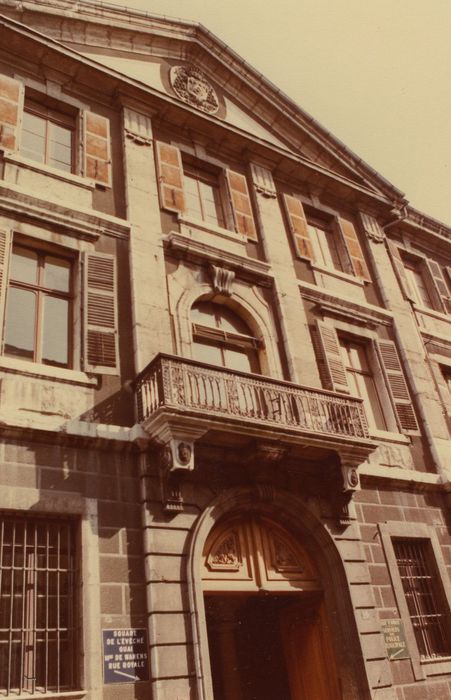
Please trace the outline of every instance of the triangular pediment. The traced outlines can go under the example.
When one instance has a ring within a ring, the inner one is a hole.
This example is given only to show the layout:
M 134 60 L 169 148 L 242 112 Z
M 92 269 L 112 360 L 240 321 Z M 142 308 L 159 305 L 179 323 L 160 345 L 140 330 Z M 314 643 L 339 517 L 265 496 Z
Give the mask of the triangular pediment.
M 402 194 L 324 129 L 317 122 L 202 26 L 118 7 L 90 2 L 73 2 L 69 0 L 29 0 L 26 13 L 20 0 L 0 1 L 0 12 L 21 25 L 28 27 L 38 40 L 37 32 L 53 40 L 52 49 L 57 51 L 59 45 L 68 49 L 73 57 L 77 56 L 118 78 L 150 90 L 173 103 L 185 104 L 176 91 L 171 77 L 174 67 L 201 72 L 215 94 L 220 108 L 209 117 L 266 145 L 315 165 L 322 169 L 379 196 L 387 196 L 392 200 L 402 198 Z

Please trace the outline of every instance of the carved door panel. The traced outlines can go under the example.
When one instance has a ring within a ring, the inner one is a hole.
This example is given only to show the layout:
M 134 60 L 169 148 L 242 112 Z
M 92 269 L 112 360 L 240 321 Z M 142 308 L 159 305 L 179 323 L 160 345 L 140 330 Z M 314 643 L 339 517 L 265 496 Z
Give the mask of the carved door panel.
M 215 529 L 207 540 L 204 552 L 202 575 L 204 590 L 229 591 L 262 591 L 287 592 L 319 590 L 320 586 L 316 572 L 306 552 L 286 530 L 266 519 L 255 517 L 251 519 L 237 519 Z
M 265 517 L 236 518 L 214 528 L 206 543 L 203 554 L 202 573 L 214 695 L 215 700 L 328 700 L 341 700 L 332 647 L 327 628 L 321 586 L 317 572 L 304 547 L 285 529 Z
M 281 636 L 283 643 L 291 695 L 291 700 L 341 700 L 341 696 L 333 652 L 322 600 L 311 601 L 301 600 L 283 611 L 280 616 Z

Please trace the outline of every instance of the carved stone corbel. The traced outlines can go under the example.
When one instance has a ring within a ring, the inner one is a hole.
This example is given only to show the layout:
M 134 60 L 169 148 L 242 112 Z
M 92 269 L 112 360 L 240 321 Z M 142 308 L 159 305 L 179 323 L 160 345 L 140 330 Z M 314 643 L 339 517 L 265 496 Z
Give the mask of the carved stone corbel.
M 354 508 L 353 497 L 356 491 L 360 489 L 360 479 L 355 465 L 341 464 L 342 488 L 342 492 L 340 500 L 339 517 L 339 521 L 342 526 L 346 526 L 352 523 L 356 518 Z
M 233 284 L 235 277 L 235 272 L 212 264 L 209 267 L 213 289 L 217 293 L 226 296 L 231 296 L 233 291 Z
M 194 443 L 183 440 L 172 439 L 160 447 L 159 463 L 160 481 L 163 506 L 166 511 L 178 512 L 183 510 L 183 500 L 181 484 L 185 476 L 194 469 Z
M 166 511 L 181 511 L 183 507 L 182 482 L 195 467 L 194 450 L 195 441 L 205 433 L 205 429 L 199 428 L 195 421 L 191 421 L 187 418 L 181 418 L 177 416 L 160 415 L 159 419 L 147 431 L 157 449 L 158 464 L 160 479 L 161 494 L 163 506 Z

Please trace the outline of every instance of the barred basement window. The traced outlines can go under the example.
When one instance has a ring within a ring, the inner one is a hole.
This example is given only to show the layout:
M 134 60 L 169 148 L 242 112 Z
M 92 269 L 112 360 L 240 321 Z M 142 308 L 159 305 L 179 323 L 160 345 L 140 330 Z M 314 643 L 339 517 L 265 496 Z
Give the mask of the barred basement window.
M 30 518 L 18 516 L 0 516 L 0 697 L 11 697 L 21 694 L 37 695 L 47 692 L 59 692 L 76 688 L 76 639 L 75 592 L 76 580 L 75 537 L 73 524 L 65 520 Z
M 449 612 L 446 608 L 443 594 L 437 576 L 430 546 L 428 540 L 394 538 L 392 541 L 404 593 L 417 644 L 422 658 L 429 659 L 451 655 L 451 643 L 449 631 Z

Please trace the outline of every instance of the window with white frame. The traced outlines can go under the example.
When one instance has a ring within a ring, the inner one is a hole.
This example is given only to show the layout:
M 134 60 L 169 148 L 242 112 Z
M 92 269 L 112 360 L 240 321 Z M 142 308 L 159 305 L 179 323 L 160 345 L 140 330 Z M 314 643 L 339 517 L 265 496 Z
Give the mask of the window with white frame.
M 325 220 L 319 219 L 310 215 L 307 219 L 307 226 L 310 239 L 315 260 L 318 264 L 341 271 L 343 271 L 343 264 L 340 256 L 339 243 L 337 233 L 333 228 L 330 223 Z
M 356 227 L 350 217 L 344 217 L 314 209 L 305 203 L 299 195 L 293 195 L 285 193 L 283 197 L 285 212 L 297 256 L 320 266 L 345 272 L 367 282 L 371 282 L 371 276 L 366 261 L 365 256 Z
M 51 253 L 48 249 L 36 248 L 15 244 L 12 251 L 9 274 L 4 343 L 4 354 L 46 364 L 68 368 L 72 364 L 71 341 L 69 330 L 72 326 L 73 282 L 73 260 L 69 257 L 65 257 Z
M 51 168 L 42 168 L 49 175 L 53 168 L 62 172 L 77 174 L 88 178 L 100 187 L 110 186 L 112 180 L 110 130 L 109 119 L 103 115 L 73 105 L 64 100 L 57 100 L 26 86 L 22 81 L 0 74 L 0 150 L 7 150 L 11 153 L 18 153 L 22 158 Z
M 408 283 L 416 303 L 427 308 L 434 308 L 433 302 L 427 284 L 425 276 L 425 271 L 423 265 L 419 262 L 411 259 L 404 261 L 404 268 Z
M 338 329 L 329 321 L 318 320 L 311 329 L 313 344 L 317 358 L 319 371 L 324 388 L 339 392 L 350 393 L 363 399 L 370 429 L 377 430 L 400 431 L 409 433 L 418 431 L 418 425 L 410 394 L 396 345 L 392 340 L 377 338 L 362 338 L 357 328 L 354 335 L 351 329 Z
M 11 697 L 18 695 L 40 696 L 49 692 L 64 692 L 77 687 L 78 644 L 77 599 L 78 580 L 76 550 L 76 523 L 62 518 L 42 518 L 8 514 L 0 516 L 0 696 Z
M 186 214 L 188 215 L 219 227 L 226 227 L 226 221 L 224 209 L 224 197 L 220 183 L 220 177 L 218 173 L 206 170 L 184 163 L 183 166 L 183 178 L 186 206 Z
M 45 163 L 68 172 L 74 172 L 75 166 L 75 129 L 76 123 L 74 115 L 56 109 L 52 109 L 46 105 L 33 100 L 26 100 L 22 120 L 20 151 L 22 155 L 38 162 Z
M 393 266 L 404 297 L 420 307 L 431 309 L 444 313 L 451 314 L 451 268 L 445 268 L 438 262 L 424 255 L 407 250 L 394 241 L 388 240 L 388 246 Z
M 78 369 L 101 374 L 117 374 L 119 361 L 116 259 L 114 255 L 88 251 L 79 256 L 72 250 L 30 237 L 14 236 L 7 230 L 0 230 L 0 316 L 0 326 L 3 330 L 1 353 L 4 357 L 61 368 Z
M 178 213 L 179 217 L 192 217 L 207 224 L 236 231 L 252 241 L 257 241 L 257 231 L 246 174 L 227 168 L 218 168 L 210 163 L 194 160 L 188 155 L 183 155 L 179 148 L 169 143 L 156 142 L 156 155 L 161 207 L 166 210 Z
M 339 337 L 340 346 L 342 358 L 344 364 L 349 387 L 350 393 L 363 399 L 369 426 L 379 430 L 387 430 L 387 423 L 383 411 L 373 372 L 368 355 L 368 349 L 365 343 L 359 342 L 343 337 Z
M 234 311 L 223 305 L 207 301 L 198 301 L 193 306 L 191 312 L 193 339 L 193 358 L 199 361 L 245 372 L 260 373 L 260 366 L 258 354 L 258 341 L 252 335 L 248 326 Z

